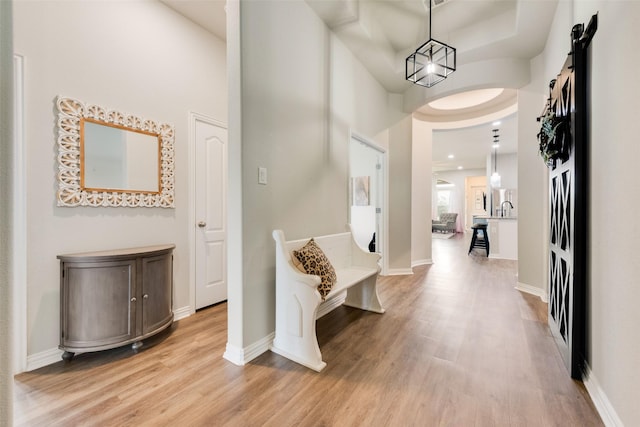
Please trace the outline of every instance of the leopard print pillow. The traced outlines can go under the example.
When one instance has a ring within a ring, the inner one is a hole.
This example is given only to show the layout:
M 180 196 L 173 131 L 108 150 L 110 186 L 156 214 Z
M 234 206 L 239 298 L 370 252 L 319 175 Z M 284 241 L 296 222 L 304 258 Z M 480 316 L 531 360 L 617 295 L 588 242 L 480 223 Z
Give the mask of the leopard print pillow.
M 317 275 L 321 277 L 321 282 L 318 288 L 323 300 L 331 290 L 337 279 L 335 270 L 326 256 L 312 238 L 301 249 L 293 251 L 294 257 L 301 262 L 307 274 Z
M 292 257 L 292 261 L 295 267 L 301 272 L 305 274 L 307 274 L 307 272 L 302 263 L 295 255 L 293 256 Z

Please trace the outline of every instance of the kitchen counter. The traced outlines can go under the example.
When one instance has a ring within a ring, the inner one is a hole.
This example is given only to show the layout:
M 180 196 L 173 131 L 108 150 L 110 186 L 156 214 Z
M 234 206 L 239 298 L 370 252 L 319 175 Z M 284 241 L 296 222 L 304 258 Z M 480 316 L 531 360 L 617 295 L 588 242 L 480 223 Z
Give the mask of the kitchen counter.
M 496 216 L 474 216 L 475 219 L 483 219 L 487 220 L 491 219 L 496 220 L 517 220 L 517 217 L 515 216 L 506 217 Z
M 488 229 L 490 244 L 490 251 L 489 258 L 518 260 L 517 247 L 517 217 L 487 217 Z

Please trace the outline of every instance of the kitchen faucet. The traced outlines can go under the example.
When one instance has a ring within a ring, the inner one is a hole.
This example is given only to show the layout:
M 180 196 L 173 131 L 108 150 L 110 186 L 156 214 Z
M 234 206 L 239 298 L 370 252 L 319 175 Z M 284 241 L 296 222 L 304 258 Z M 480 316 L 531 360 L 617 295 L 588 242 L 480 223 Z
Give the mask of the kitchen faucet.
M 504 205 L 505 203 L 509 204 L 510 208 L 512 209 L 514 208 L 513 204 L 509 201 L 508 200 L 501 203 L 501 216 L 504 217 Z

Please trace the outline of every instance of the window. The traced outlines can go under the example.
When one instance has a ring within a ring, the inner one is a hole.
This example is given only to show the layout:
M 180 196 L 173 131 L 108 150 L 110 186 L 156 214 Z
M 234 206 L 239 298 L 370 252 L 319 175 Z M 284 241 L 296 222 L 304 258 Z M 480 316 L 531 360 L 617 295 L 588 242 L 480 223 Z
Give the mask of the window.
M 437 190 L 437 214 L 439 218 L 442 213 L 446 213 L 451 211 L 450 206 L 451 190 Z
M 452 195 L 452 189 L 455 185 L 445 180 L 438 179 L 436 182 L 436 194 L 437 200 L 436 204 L 437 216 L 439 219 L 442 213 L 447 213 L 452 211 L 451 203 Z

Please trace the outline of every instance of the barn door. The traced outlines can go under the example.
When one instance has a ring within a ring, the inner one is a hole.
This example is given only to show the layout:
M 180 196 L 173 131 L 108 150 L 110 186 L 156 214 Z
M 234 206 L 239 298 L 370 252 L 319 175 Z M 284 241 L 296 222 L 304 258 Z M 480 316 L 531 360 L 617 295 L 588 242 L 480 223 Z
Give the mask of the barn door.
M 572 50 L 557 78 L 550 85 L 550 98 L 543 118 L 543 132 L 547 124 L 550 136 L 547 163 L 550 168 L 549 184 L 550 204 L 549 303 L 548 322 L 563 359 L 573 378 L 582 379 L 586 357 L 587 264 L 588 250 L 588 201 L 589 187 L 588 138 L 587 65 L 586 58 L 588 45 L 597 27 L 597 16 L 594 16 L 585 32 L 581 24 L 574 26 L 572 33 Z

